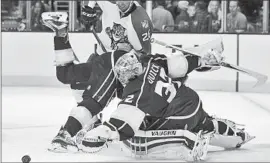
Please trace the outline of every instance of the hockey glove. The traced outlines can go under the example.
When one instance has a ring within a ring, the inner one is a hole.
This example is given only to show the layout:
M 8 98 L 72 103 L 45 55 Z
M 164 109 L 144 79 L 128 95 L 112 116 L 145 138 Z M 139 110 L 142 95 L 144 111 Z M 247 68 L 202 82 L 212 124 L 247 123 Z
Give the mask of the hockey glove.
M 199 67 L 195 70 L 198 71 L 202 72 L 207 71 L 212 71 L 220 69 L 220 65 L 224 60 L 224 56 L 219 52 L 215 50 L 211 49 L 208 52 L 199 59 Z
M 82 10 L 81 21 L 84 26 L 85 24 L 86 29 L 88 29 L 96 24 L 97 19 L 98 20 L 96 11 L 92 8 L 88 6 L 84 6 L 83 8 L 82 6 Z
M 221 55 L 223 54 L 215 50 L 211 49 L 204 55 L 203 55 L 200 61 L 201 61 L 201 65 L 204 66 L 204 65 L 209 66 L 215 66 L 220 65 L 220 63 L 224 61 L 225 58 L 223 57 L 225 56 Z

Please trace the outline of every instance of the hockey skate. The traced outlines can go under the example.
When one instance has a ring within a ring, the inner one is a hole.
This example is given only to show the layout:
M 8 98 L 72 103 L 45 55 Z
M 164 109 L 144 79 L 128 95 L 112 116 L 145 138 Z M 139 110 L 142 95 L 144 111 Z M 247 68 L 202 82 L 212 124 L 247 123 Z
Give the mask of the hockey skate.
M 252 140 L 256 137 L 255 136 L 251 136 L 250 134 L 246 132 L 244 128 L 246 126 L 242 124 L 238 124 L 230 120 L 218 118 L 216 117 L 212 117 L 217 121 L 219 121 L 224 123 L 228 126 L 227 131 L 229 130 L 228 128 L 232 129 L 234 133 L 232 136 L 240 137 L 242 140 L 242 142 L 238 143 L 235 147 L 235 148 L 239 148 L 243 145 Z
M 68 14 L 65 12 L 45 12 L 41 15 L 43 23 L 43 24 L 54 31 L 55 33 L 56 31 L 56 36 L 65 37 L 67 35 L 68 19 Z
M 69 133 L 62 127 L 61 128 L 59 132 L 56 137 L 52 140 L 50 149 L 49 147 L 48 149 L 49 151 L 59 153 L 73 152 L 74 153 L 79 151 L 79 150 L 75 142 Z
M 255 137 L 256 136 L 252 136 L 248 134 L 248 133 L 243 130 L 245 129 L 243 129 L 241 130 L 235 134 L 241 137 L 243 141 L 242 143 L 237 144 L 236 148 L 240 148 L 241 146 L 254 139 Z

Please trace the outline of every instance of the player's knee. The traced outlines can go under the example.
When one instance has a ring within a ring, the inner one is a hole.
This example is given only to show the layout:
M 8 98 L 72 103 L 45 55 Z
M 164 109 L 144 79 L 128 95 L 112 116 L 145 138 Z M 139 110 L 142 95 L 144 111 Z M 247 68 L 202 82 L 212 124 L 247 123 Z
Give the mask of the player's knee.
M 91 111 L 92 116 L 94 116 L 98 114 L 99 112 L 103 110 L 103 108 L 97 101 L 92 98 L 88 98 L 88 99 L 85 100 L 85 99 L 77 105 L 80 106 L 84 107 L 89 110 L 90 113 Z
M 71 110 L 70 115 L 71 116 L 73 117 L 80 122 L 81 125 L 84 126 L 88 124 L 88 123 L 92 118 L 93 117 L 91 112 L 86 108 L 82 106 L 79 106 L 75 107 Z
M 70 84 L 70 82 L 67 77 L 65 73 L 65 68 L 66 70 L 65 66 L 57 66 L 56 69 L 56 74 L 58 81 L 59 81 L 64 84 Z
M 89 63 L 93 63 L 95 59 L 99 56 L 97 53 L 92 53 L 89 57 L 87 61 Z

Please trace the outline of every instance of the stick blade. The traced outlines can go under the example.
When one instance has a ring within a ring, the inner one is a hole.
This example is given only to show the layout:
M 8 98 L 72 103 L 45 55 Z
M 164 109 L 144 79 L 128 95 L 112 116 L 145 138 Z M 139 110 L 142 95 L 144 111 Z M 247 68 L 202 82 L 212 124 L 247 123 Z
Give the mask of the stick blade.
M 254 88 L 260 86 L 264 84 L 265 84 L 268 79 L 268 77 L 266 76 L 260 76 L 256 78 L 257 80 L 256 84 L 252 87 Z
M 265 84 L 268 79 L 268 77 L 267 76 L 257 72 L 247 69 L 242 67 L 227 63 L 223 62 L 220 64 L 224 67 L 225 67 L 236 70 L 237 71 L 253 77 L 256 79 L 257 79 L 257 81 L 255 85 L 252 87 L 254 88 L 262 85 Z

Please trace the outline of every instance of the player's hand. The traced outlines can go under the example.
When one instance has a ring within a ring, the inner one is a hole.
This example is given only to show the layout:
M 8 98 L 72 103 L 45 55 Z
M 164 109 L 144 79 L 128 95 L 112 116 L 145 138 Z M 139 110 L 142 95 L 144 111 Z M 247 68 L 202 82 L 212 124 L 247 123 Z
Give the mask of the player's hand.
M 43 25 L 44 25 L 51 29 L 55 32 L 58 32 L 62 30 L 62 31 L 66 31 L 66 29 L 68 25 L 68 14 L 65 12 L 43 12 L 41 16 L 42 17 L 42 21 Z
M 88 6 L 84 6 L 83 8 L 82 6 L 82 10 L 81 21 L 83 25 L 86 25 L 84 26 L 88 29 L 96 24 L 96 22 L 98 19 L 96 11 L 92 8 Z
M 211 49 L 210 49 L 206 54 L 202 56 L 201 60 L 201 64 L 202 66 L 205 65 L 210 65 L 210 66 L 212 65 L 217 66 L 215 65 L 220 65 L 220 63 L 224 61 L 225 58 L 223 57 L 225 56 L 221 55 L 223 54 L 215 50 Z

